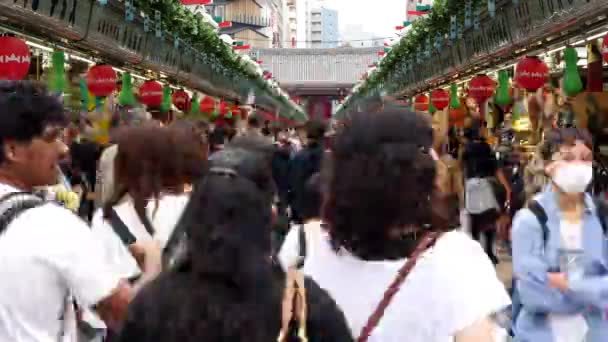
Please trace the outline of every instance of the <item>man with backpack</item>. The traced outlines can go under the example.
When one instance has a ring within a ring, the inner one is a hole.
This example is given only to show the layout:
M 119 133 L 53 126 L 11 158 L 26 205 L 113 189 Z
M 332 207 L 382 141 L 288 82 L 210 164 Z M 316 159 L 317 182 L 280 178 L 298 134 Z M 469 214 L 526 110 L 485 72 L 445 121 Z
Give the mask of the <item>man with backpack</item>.
M 603 203 L 592 198 L 586 191 L 592 179 L 592 164 L 590 151 L 586 143 L 571 130 L 563 129 L 548 133 L 542 149 L 547 173 L 552 183 L 529 202 L 528 207 L 519 211 L 514 220 L 512 232 L 513 262 L 516 290 L 522 307 L 514 307 L 515 321 L 515 341 L 553 342 L 570 341 L 600 342 L 608 340 L 608 321 L 606 317 L 608 306 L 608 259 L 606 223 L 607 210 Z
M 65 145 L 60 138 L 67 122 L 63 106 L 58 98 L 35 84 L 28 82 L 0 81 L 0 106 L 3 110 L 0 122 L 0 341 L 29 342 L 74 341 L 76 334 L 76 306 L 94 308 L 110 327 L 118 327 L 126 314 L 128 305 L 135 292 L 160 272 L 160 247 L 153 244 L 134 244 L 130 249 L 141 261 L 145 273 L 136 284 L 130 285 L 117 274 L 106 267 L 100 247 L 86 224 L 71 211 L 34 195 L 34 189 L 57 183 L 58 162 Z

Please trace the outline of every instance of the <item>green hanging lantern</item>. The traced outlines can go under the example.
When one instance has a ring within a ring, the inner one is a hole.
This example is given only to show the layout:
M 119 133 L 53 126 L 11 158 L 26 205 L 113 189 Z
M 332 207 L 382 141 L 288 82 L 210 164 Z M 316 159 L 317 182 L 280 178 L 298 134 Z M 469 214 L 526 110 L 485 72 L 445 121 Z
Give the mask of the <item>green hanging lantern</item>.
M 88 105 L 90 101 L 89 92 L 86 83 L 85 79 L 81 79 L 80 82 L 80 92 L 81 110 L 83 111 L 87 111 L 88 109 Z
M 501 70 L 498 74 L 498 87 L 496 91 L 496 96 L 495 103 L 498 105 L 508 105 L 512 103 L 512 99 L 510 95 L 509 86 L 509 79 L 508 74 L 506 70 Z
M 166 84 L 163 88 L 163 97 L 162 102 L 160 108 L 161 112 L 164 113 L 168 112 L 171 108 L 171 100 L 172 102 L 171 93 L 171 88 L 167 85 Z
M 227 113 L 223 116 L 225 117 L 223 118 L 230 119 L 233 117 L 232 110 L 233 109 L 228 109 Z
M 194 116 L 198 116 L 200 113 L 200 104 L 197 93 L 195 93 L 191 101 L 191 108 L 189 114 Z
M 452 109 L 456 109 L 460 108 L 460 101 L 458 95 L 458 89 L 456 84 L 452 84 L 450 87 L 450 106 Z
M 578 57 L 576 49 L 572 47 L 567 47 L 564 52 L 565 68 L 563 86 L 563 90 L 566 95 L 570 97 L 575 96 L 582 91 L 583 87 L 582 81 L 579 74 L 577 65 Z
M 133 91 L 132 86 L 132 78 L 130 73 L 124 73 L 122 77 L 122 88 L 118 99 L 120 105 L 124 106 L 128 105 L 131 106 L 135 105 L 136 101 Z
M 56 93 L 61 94 L 65 92 L 67 82 L 66 80 L 64 64 L 65 64 L 65 55 L 63 51 L 54 51 L 51 58 L 52 63 L 49 78 L 49 90 Z
M 429 94 L 429 100 L 428 111 L 430 114 L 434 114 L 438 110 L 433 106 L 432 95 L 433 94 Z

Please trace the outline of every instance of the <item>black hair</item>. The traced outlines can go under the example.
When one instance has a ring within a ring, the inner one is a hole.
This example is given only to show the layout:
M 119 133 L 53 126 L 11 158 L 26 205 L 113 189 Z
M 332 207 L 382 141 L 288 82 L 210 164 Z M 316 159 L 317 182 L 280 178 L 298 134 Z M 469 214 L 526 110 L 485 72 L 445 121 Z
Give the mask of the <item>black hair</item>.
M 318 120 L 311 120 L 307 122 L 306 121 L 305 127 L 307 138 L 308 139 L 313 140 L 318 142 L 319 141 L 324 137 L 326 131 L 326 127 L 324 123 Z
M 435 172 L 435 163 L 429 153 L 433 139 L 433 131 L 427 119 L 421 114 L 408 111 L 390 111 L 374 113 L 353 113 L 351 119 L 336 135 L 330 163 L 324 163 L 324 176 L 328 178 L 328 188 L 323 210 L 323 218 L 328 224 L 330 237 L 335 249 L 344 248 L 366 260 L 379 260 L 405 257 L 409 251 L 400 242 L 396 249 L 387 247 L 395 240 L 393 236 L 396 229 L 410 227 L 417 230 L 422 229 L 432 222 L 433 218 L 430 199 L 434 186 Z
M 321 178 L 320 173 L 315 173 L 307 181 L 302 194 L 302 199 L 300 207 L 300 214 L 302 219 L 305 220 L 320 218 L 321 214 L 322 195 L 321 188 Z
M 7 140 L 13 140 L 22 143 L 26 143 L 43 134 L 45 128 L 50 125 L 66 126 L 69 121 L 61 101 L 57 96 L 51 94 L 40 84 L 28 81 L 0 81 L 0 108 L 2 108 L 2 115 L 0 115 L 0 149 Z M 5 159 L 4 154 L 0 152 L 0 165 Z
M 256 114 L 253 114 L 248 117 L 247 122 L 249 127 L 253 127 L 257 128 L 260 127 L 260 123 L 258 118 Z
M 554 153 L 558 152 L 561 145 L 565 144 L 569 140 L 580 140 L 592 150 L 592 137 L 588 130 L 576 128 L 556 128 L 546 132 L 545 135 L 544 140 L 540 147 L 540 153 L 543 160 L 548 161 L 552 158 Z

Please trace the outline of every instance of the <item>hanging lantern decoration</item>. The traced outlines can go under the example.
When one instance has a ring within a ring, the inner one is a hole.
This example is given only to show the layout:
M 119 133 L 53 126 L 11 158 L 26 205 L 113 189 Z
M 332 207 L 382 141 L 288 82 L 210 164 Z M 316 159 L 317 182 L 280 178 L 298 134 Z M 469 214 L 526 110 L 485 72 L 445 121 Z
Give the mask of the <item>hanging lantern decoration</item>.
M 196 93 L 194 93 L 194 95 L 191 101 L 189 114 L 195 116 L 199 115 L 200 113 L 200 102 L 198 98 L 198 94 Z
M 442 110 L 449 106 L 450 99 L 450 94 L 446 91 L 442 89 L 436 89 L 431 92 L 431 104 L 438 110 Z
M 58 94 L 62 94 L 66 87 L 67 83 L 65 75 L 65 55 L 63 51 L 55 51 L 51 57 L 52 64 L 51 69 L 48 80 L 49 84 L 49 90 Z
M 122 76 L 122 88 L 120 92 L 118 100 L 120 105 L 127 106 L 134 106 L 136 102 L 136 99 L 133 92 L 132 83 L 132 78 L 130 73 L 124 73 Z
M 0 80 L 12 80 L 10 81 L 22 80 L 27 75 L 30 65 L 31 59 L 29 46 L 22 40 L 14 37 L 3 36 L 5 37 L 0 37 Z
M 606 63 L 608 63 L 608 35 L 606 35 L 603 39 L 601 53 L 602 51 L 603 58 Z
M 450 106 L 451 108 L 456 109 L 460 107 L 460 101 L 458 95 L 458 89 L 456 84 L 452 84 L 450 87 Z
M 543 60 L 536 56 L 525 56 L 517 63 L 515 71 L 515 82 L 521 87 L 529 91 L 533 92 L 544 86 L 547 81 L 549 74 L 549 68 Z
M 200 105 L 200 112 L 206 114 L 210 116 L 214 113 L 216 106 L 216 102 L 214 98 L 210 96 L 206 96 L 201 100 Z
M 140 101 L 144 104 L 148 106 L 152 106 L 157 107 L 161 105 L 163 101 L 163 86 L 159 82 L 152 80 L 148 80 L 142 84 L 139 90 Z
M 219 105 L 218 110 L 219 115 L 224 118 L 231 118 L 232 116 L 231 110 L 230 109 L 230 105 L 223 101 L 220 101 Z
M 428 112 L 429 114 L 433 114 L 438 111 L 437 110 L 433 105 L 433 102 L 431 101 L 429 101 Z
M 512 103 L 512 99 L 510 94 L 509 79 L 508 74 L 506 70 L 501 70 L 498 74 L 498 80 L 499 78 L 498 86 L 496 91 L 496 95 L 495 104 L 505 106 Z
M 472 79 L 469 83 L 469 95 L 481 106 L 493 95 L 495 87 L 495 82 L 491 78 L 484 74 L 479 74 Z
M 116 88 L 118 79 L 116 73 L 112 67 L 108 65 L 96 65 L 88 70 L 86 81 L 87 79 L 87 86 L 89 90 L 93 95 L 103 97 L 110 95 Z
M 179 90 L 174 92 L 172 96 L 172 101 L 176 108 L 183 112 L 187 112 L 189 111 L 190 103 L 190 97 L 187 92 L 182 89 Z
M 565 68 L 563 84 L 563 90 L 566 95 L 571 97 L 576 95 L 583 90 L 583 86 L 582 81 L 579 74 L 577 65 L 578 59 L 578 55 L 576 49 L 572 47 L 567 47 L 564 52 Z
M 160 109 L 162 113 L 166 113 L 170 111 L 171 108 L 172 98 L 171 96 L 172 92 L 171 88 L 167 85 L 166 84 L 163 88 L 162 103 L 161 101 Z
M 423 94 L 416 96 L 414 100 L 414 110 L 417 111 L 427 111 L 429 106 L 429 100 L 427 96 Z

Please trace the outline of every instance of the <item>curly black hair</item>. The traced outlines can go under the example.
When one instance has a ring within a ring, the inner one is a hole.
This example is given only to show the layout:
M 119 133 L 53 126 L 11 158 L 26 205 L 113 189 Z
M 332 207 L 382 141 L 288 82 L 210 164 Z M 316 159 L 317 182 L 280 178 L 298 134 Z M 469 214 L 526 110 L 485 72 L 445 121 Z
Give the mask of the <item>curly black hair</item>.
M 37 137 L 41 136 L 45 128 L 50 125 L 61 126 L 66 126 L 69 121 L 64 109 L 63 105 L 59 97 L 49 93 L 45 87 L 39 83 L 28 81 L 0 81 L 0 108 L 2 108 L 2 115 L 0 115 L 0 149 L 6 140 L 12 140 L 22 143 L 26 143 Z M 4 162 L 5 157 L 3 153 L 0 153 L 0 163 Z
M 365 260 L 380 260 L 406 257 L 411 243 L 405 243 L 402 238 L 396 239 L 395 232 L 402 228 L 420 229 L 432 223 L 431 195 L 434 187 L 435 163 L 429 153 L 433 138 L 432 128 L 424 115 L 406 111 L 389 110 L 376 113 L 355 113 L 336 136 L 330 162 L 324 164 L 323 174 L 328 183 L 323 213 L 323 217 L 328 224 L 330 237 L 336 250 L 344 248 Z

